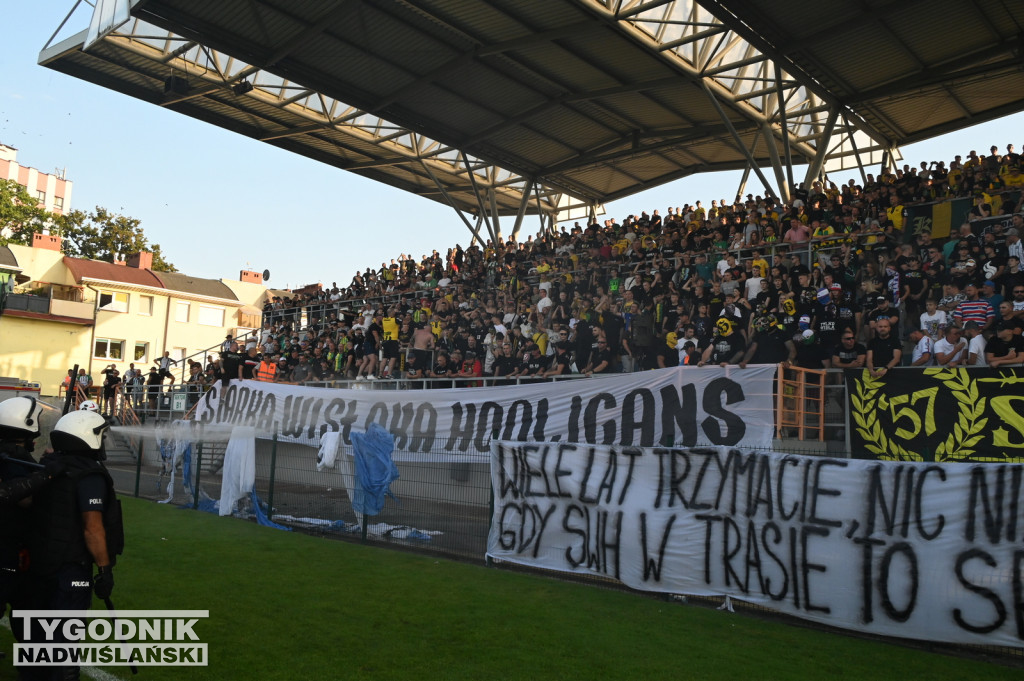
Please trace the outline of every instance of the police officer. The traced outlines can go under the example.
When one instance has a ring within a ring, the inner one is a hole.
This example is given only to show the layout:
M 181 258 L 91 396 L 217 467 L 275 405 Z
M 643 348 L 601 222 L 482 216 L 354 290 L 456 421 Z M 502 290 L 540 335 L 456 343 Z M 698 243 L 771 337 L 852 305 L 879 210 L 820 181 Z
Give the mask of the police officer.
M 114 585 L 112 566 L 120 546 L 111 544 L 110 540 L 120 541 L 123 537 L 112 537 L 105 526 L 104 513 L 117 503 L 111 477 L 101 462 L 105 457 L 103 439 L 108 426 L 106 419 L 96 412 L 83 410 L 69 413 L 59 420 L 49 436 L 55 452 L 43 458 L 45 462 L 53 457 L 67 465 L 67 475 L 59 478 L 34 496 L 32 508 L 31 572 L 33 576 L 35 609 L 84 610 L 89 608 L 93 590 L 100 599 L 109 599 Z M 59 679 L 79 679 L 77 666 L 61 668 Z M 93 578 L 91 566 L 95 563 L 99 572 Z M 37 640 L 38 633 L 33 628 L 33 640 Z
M 40 417 L 46 406 L 34 398 L 16 397 L 0 403 L 0 495 L 0 617 L 6 612 L 8 603 L 15 609 L 22 608 L 27 588 L 25 576 L 30 525 L 29 510 L 17 504 L 47 484 L 60 473 L 63 467 L 60 461 L 51 462 L 48 469 L 40 470 L 30 454 L 40 431 Z M 15 637 L 21 638 L 21 627 L 14 627 Z

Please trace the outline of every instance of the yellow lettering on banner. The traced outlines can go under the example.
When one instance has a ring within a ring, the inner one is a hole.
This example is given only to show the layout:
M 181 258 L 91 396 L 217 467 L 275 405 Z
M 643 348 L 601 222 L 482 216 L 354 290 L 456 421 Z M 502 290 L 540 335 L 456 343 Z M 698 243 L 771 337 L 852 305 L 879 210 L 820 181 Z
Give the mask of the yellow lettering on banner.
M 923 426 L 926 435 L 933 435 L 936 430 L 934 411 L 936 398 L 939 390 L 938 385 L 931 388 L 920 390 L 913 393 L 893 396 L 887 399 L 881 395 L 879 399 L 879 406 L 890 411 L 892 424 L 896 429 L 893 436 L 906 440 L 911 440 L 919 436 Z M 913 407 L 923 398 L 927 398 L 927 402 L 925 406 L 924 421 L 923 425 L 921 418 Z M 912 429 L 908 430 L 898 423 L 902 419 L 909 420 Z M 899 405 L 909 405 L 898 409 Z
M 1024 405 L 1015 408 L 1014 402 L 1024 402 L 1024 396 L 1012 395 L 993 396 L 990 400 L 990 406 L 1002 420 L 1003 424 L 1010 427 L 1022 437 L 1016 442 L 1010 442 L 1009 431 L 1002 427 L 993 430 L 993 443 L 994 447 L 1024 448 L 1024 420 L 1020 415 Z

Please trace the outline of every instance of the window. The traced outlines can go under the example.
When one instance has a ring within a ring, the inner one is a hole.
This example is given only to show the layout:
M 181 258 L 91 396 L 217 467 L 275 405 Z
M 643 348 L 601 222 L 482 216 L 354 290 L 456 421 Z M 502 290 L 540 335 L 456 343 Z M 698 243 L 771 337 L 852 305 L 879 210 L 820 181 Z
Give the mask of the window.
M 127 293 L 120 292 L 100 291 L 99 296 L 99 309 L 104 311 L 119 312 L 128 312 L 128 307 L 129 297 Z
M 38 201 L 42 204 L 45 204 L 46 194 L 44 190 L 37 190 L 37 197 Z
M 152 316 L 154 307 L 154 296 L 142 295 L 139 298 L 139 308 L 138 313 L 139 315 Z
M 178 302 L 176 306 L 175 321 L 185 323 L 189 322 L 190 312 L 190 302 Z
M 96 338 L 94 348 L 94 358 L 100 359 L 115 360 L 123 360 L 124 340 L 115 340 L 100 338 Z
M 134 361 L 144 363 L 148 362 L 148 356 L 149 344 L 146 342 L 136 342 L 133 355 L 134 357 Z
M 223 327 L 224 323 L 224 308 L 200 304 L 199 311 L 198 323 L 202 325 L 211 326 Z
M 55 197 L 54 202 L 54 206 L 56 210 L 63 210 L 64 206 L 64 197 Z

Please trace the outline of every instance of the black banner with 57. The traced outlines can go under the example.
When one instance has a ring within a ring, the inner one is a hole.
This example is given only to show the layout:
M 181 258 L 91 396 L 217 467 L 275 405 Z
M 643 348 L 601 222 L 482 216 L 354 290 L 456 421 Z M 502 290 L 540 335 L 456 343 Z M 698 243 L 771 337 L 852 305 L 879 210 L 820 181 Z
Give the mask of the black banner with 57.
M 845 374 L 850 412 L 851 444 L 854 457 L 883 460 L 953 462 L 993 462 L 1024 463 L 1024 368 L 976 369 L 931 367 L 923 369 L 901 369 L 873 379 L 867 370 L 847 370 Z

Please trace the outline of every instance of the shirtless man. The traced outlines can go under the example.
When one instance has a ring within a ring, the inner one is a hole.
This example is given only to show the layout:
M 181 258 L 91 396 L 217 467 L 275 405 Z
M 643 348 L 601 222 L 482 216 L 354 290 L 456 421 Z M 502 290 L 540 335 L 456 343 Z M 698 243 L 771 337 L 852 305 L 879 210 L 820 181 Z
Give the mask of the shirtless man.
M 429 369 L 432 365 L 432 352 L 435 346 L 435 338 L 429 326 L 423 322 L 418 322 L 412 336 L 412 350 L 414 361 L 414 366 L 418 369 Z

